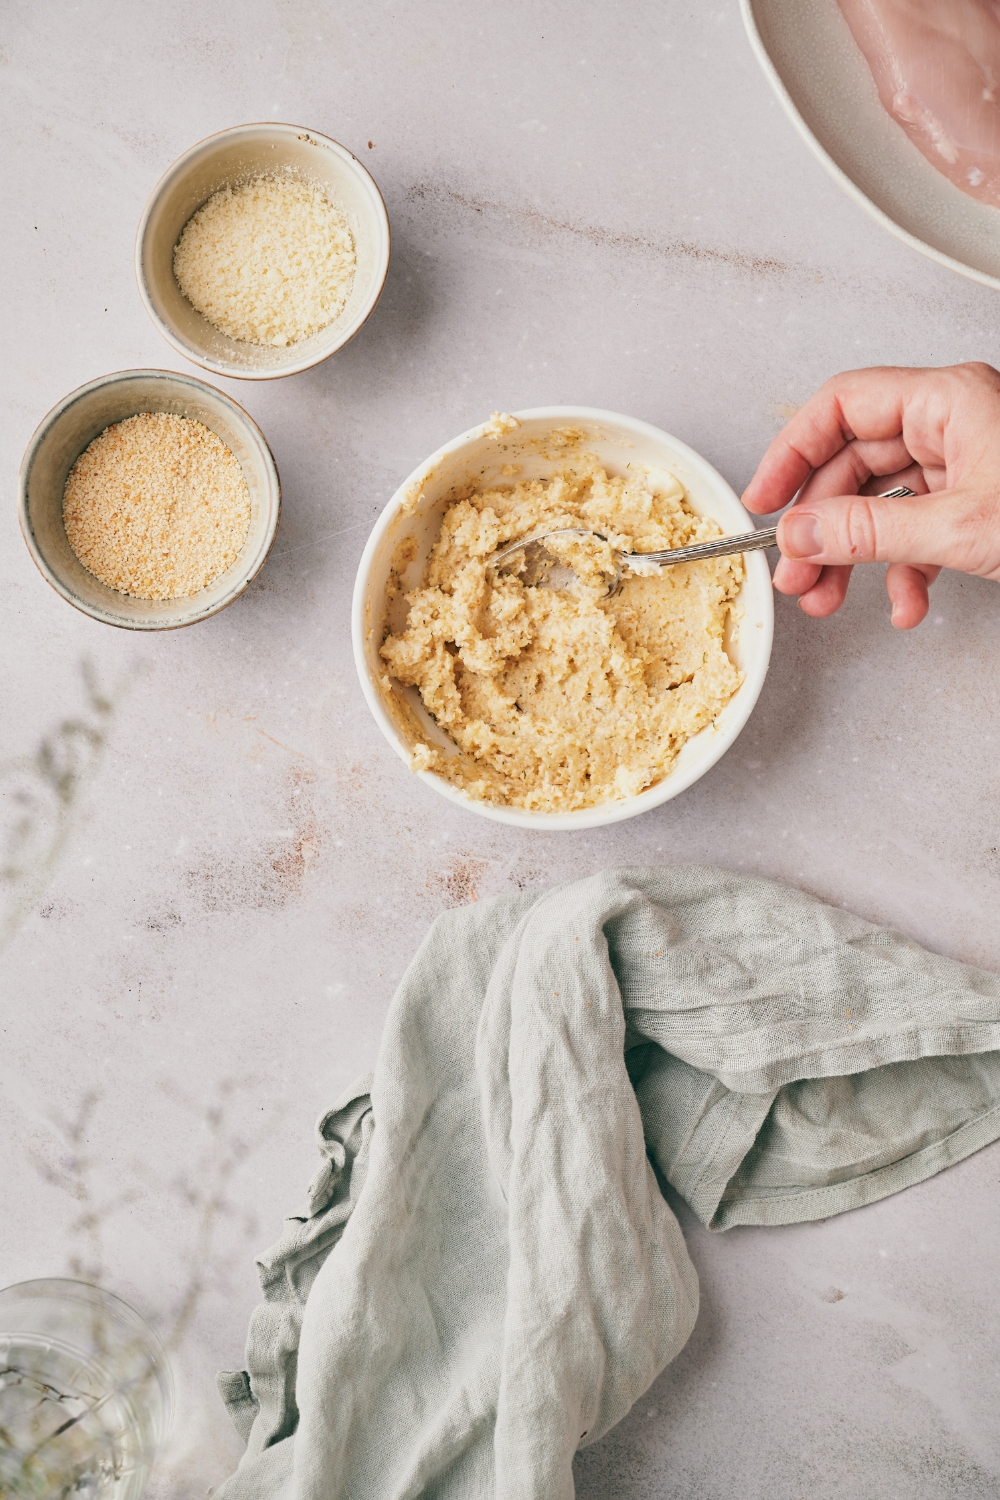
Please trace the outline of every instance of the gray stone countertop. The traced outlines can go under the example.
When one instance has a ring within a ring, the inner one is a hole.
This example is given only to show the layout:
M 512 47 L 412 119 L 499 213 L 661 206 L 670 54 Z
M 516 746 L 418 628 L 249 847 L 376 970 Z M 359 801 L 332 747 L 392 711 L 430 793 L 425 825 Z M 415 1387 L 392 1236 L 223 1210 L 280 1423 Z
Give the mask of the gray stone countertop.
M 3 865 L 5 914 L 24 908 L 1 961 L 0 1283 L 76 1270 L 102 1279 L 165 1324 L 193 1286 L 198 1298 L 178 1356 L 179 1420 L 156 1495 L 203 1497 L 234 1465 L 241 1447 L 213 1390 L 214 1370 L 237 1365 L 257 1288 L 252 1255 L 274 1240 L 314 1169 L 313 1121 L 374 1058 L 389 997 L 429 923 L 443 908 L 621 863 L 712 862 L 796 884 L 962 960 L 1000 968 L 1000 786 L 998 782 L 1000 589 L 948 574 L 935 586 L 930 619 L 911 635 L 891 630 L 879 569 L 865 570 L 836 618 L 816 623 L 778 597 L 773 663 L 757 709 L 733 750 L 691 790 L 645 817 L 586 834 L 533 834 L 493 824 L 449 804 L 412 776 L 382 740 L 357 687 L 348 633 L 351 584 L 370 525 L 403 477 L 438 445 L 496 410 L 573 402 L 639 415 L 693 444 L 739 489 L 785 418 L 832 372 L 855 365 L 997 359 L 1000 300 L 891 239 L 833 184 L 794 134 L 753 61 L 734 0 L 723 3 L 360 3 L 356 0 L 7 1 L 0 37 L 6 358 L 2 361 L 2 787 L 5 836 L 26 835 L 18 873 Z M 37 421 L 70 388 L 116 367 L 191 368 L 160 340 L 139 303 L 131 267 L 135 225 L 155 179 L 193 141 L 232 124 L 264 117 L 328 132 L 365 159 L 385 196 L 393 231 L 392 261 L 382 302 L 357 340 L 323 366 L 285 381 L 225 384 L 265 429 L 283 477 L 284 513 L 273 555 L 257 582 L 230 610 L 189 630 L 138 639 L 87 620 L 46 588 L 22 546 L 12 499 L 17 462 Z M 997 1319 L 1000 1147 L 894 1199 L 822 1224 L 710 1236 L 678 1208 L 702 1279 L 703 1309 L 691 1343 L 621 1426 L 576 1461 L 582 1498 L 986 1500 L 1000 1485 Z

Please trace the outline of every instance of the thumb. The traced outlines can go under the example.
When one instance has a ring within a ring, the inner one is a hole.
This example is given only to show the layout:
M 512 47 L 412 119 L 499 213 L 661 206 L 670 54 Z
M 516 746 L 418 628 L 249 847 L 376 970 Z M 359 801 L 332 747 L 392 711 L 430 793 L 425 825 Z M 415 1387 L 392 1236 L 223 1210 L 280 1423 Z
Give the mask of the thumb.
M 986 500 L 955 490 L 944 490 L 932 495 L 892 499 L 854 495 L 834 496 L 811 500 L 786 512 L 779 523 L 777 541 L 783 556 L 820 565 L 853 564 L 868 561 L 935 565 L 984 576 L 1000 572 L 1000 500 Z

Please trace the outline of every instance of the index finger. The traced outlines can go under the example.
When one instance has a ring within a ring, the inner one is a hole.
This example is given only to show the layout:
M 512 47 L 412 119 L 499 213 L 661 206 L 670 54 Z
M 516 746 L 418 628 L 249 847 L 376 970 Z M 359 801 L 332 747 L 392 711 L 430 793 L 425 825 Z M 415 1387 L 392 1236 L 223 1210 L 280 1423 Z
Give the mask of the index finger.
M 788 504 L 809 476 L 855 438 L 874 440 L 893 438 L 902 434 L 904 409 L 923 370 L 883 367 L 846 372 L 832 378 L 802 407 L 770 445 L 742 498 L 748 509 L 756 513 L 773 513 Z

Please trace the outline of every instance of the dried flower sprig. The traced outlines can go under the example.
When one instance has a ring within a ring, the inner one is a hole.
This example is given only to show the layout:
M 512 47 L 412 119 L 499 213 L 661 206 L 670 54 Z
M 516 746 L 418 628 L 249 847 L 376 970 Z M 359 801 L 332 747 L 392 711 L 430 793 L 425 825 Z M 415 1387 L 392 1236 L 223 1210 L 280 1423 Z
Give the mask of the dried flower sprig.
M 34 752 L 17 758 L 0 767 L 0 951 L 37 902 L 53 874 L 73 826 L 81 791 L 93 776 L 103 753 L 116 708 L 128 683 L 111 695 L 101 691 L 92 667 L 86 662 L 80 664 L 86 696 L 84 712 L 64 719 L 41 739 Z

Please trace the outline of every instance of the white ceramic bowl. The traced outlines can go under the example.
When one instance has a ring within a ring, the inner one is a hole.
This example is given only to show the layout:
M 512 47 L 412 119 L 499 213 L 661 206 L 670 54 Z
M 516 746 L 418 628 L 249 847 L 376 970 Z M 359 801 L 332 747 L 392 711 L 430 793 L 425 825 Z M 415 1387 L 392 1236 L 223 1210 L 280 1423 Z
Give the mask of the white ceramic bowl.
M 966 195 L 928 162 L 881 105 L 872 74 L 836 0 L 740 0 L 744 23 L 753 51 L 775 94 L 805 143 L 841 187 L 885 228 L 918 251 L 946 267 L 1000 290 L 1000 238 L 996 208 Z
M 243 409 L 228 396 L 192 376 L 157 370 L 133 370 L 106 375 L 71 392 L 46 415 L 29 442 L 20 470 L 19 507 L 21 528 L 27 547 L 43 576 L 64 599 L 96 620 L 132 630 L 164 630 L 191 624 L 220 612 L 242 592 L 262 568 L 274 538 L 280 514 L 280 481 L 273 457 L 261 430 Z M 212 584 L 189 598 L 160 601 L 136 599 L 108 587 L 87 570 L 71 550 L 63 522 L 63 493 L 68 472 L 79 455 L 107 426 L 141 412 L 169 412 L 199 421 L 219 436 L 239 462 L 250 492 L 251 518 L 247 539 L 236 561 Z
M 411 536 L 417 543 L 416 557 L 402 575 L 404 587 L 417 587 L 446 508 L 456 488 L 474 481 L 479 485 L 503 482 L 502 465 L 519 464 L 519 478 L 546 477 L 566 462 L 541 451 L 547 433 L 570 426 L 586 433 L 586 451 L 596 453 L 609 473 L 622 475 L 630 464 L 669 471 L 683 482 L 695 511 L 715 518 L 727 534 L 751 530 L 754 523 L 731 488 L 711 465 L 683 443 L 647 423 L 618 414 L 588 408 L 548 407 L 516 413 L 520 426 L 497 439 L 486 424 L 466 432 L 437 451 L 406 480 L 384 510 L 369 539 L 360 564 L 354 592 L 352 624 L 356 668 L 372 714 L 389 743 L 409 765 L 417 734 L 434 744 L 454 749 L 422 705 L 417 691 L 394 682 L 388 693 L 381 684 L 386 669 L 378 654 L 386 626 L 386 590 L 394 555 L 402 542 Z M 420 772 L 422 779 L 451 801 L 491 819 L 524 828 L 578 830 L 609 824 L 642 813 L 678 795 L 706 772 L 733 743 L 753 709 L 768 667 L 773 631 L 773 602 L 769 569 L 762 551 L 746 554 L 746 580 L 737 599 L 741 615 L 726 644 L 745 681 L 714 723 L 685 744 L 668 776 L 636 796 L 558 815 L 489 804 L 469 797 L 433 772 Z M 404 604 L 390 623 L 398 630 L 406 617 Z
M 182 355 L 215 374 L 248 379 L 270 379 L 300 372 L 326 359 L 356 335 L 376 305 L 386 277 L 390 250 L 389 224 L 382 196 L 368 171 L 345 147 L 322 135 L 294 125 L 259 122 L 233 128 L 204 139 L 175 161 L 156 185 L 141 218 L 136 238 L 135 267 L 140 294 L 149 314 L 164 338 Z M 357 268 L 348 301 L 336 320 L 311 337 L 283 348 L 259 347 L 230 338 L 201 315 L 181 292 L 173 273 L 173 252 L 182 231 L 194 212 L 219 190 L 278 170 L 291 172 L 321 186 L 346 216 L 355 240 Z

